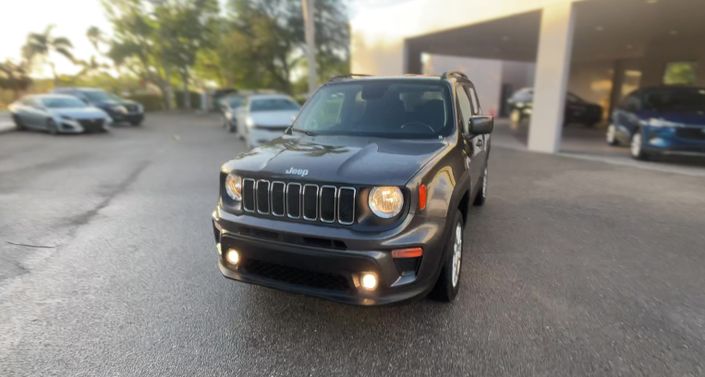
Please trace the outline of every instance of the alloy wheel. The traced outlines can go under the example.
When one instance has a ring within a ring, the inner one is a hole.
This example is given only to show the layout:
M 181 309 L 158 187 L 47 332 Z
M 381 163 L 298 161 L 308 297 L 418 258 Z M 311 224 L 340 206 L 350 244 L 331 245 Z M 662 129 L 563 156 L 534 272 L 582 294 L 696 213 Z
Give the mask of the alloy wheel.
M 452 281 L 452 286 L 456 287 L 458 284 L 460 274 L 462 253 L 462 228 L 460 223 L 456 223 L 455 232 L 453 245 L 452 264 L 452 269 L 451 273 Z
M 632 137 L 631 144 L 631 153 L 633 157 L 637 158 L 641 156 L 642 138 L 641 134 L 642 133 L 638 132 Z

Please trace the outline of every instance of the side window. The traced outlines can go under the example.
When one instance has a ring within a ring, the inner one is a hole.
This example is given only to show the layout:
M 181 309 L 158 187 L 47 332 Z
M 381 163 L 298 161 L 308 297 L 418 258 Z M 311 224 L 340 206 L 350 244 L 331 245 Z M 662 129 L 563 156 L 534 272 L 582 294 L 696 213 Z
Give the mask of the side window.
M 624 110 L 629 111 L 631 112 L 640 110 L 642 106 L 641 100 L 639 94 L 635 93 L 634 93 L 625 98 L 621 106 Z
M 459 115 L 460 115 L 464 133 L 467 133 L 467 129 L 469 120 L 472 115 L 472 108 L 471 101 L 467 94 L 462 86 L 458 86 L 456 90 L 458 101 Z
M 472 114 L 477 115 L 480 113 L 480 106 L 476 91 L 474 87 L 470 86 L 465 87 L 470 97 L 470 98 L 472 105 Z

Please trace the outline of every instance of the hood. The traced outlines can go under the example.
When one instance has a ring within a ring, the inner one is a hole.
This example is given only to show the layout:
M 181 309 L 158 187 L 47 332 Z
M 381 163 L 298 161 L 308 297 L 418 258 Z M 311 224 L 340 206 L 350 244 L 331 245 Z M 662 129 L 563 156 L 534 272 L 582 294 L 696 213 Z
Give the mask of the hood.
M 294 117 L 298 114 L 298 110 L 283 110 L 281 111 L 271 111 L 251 112 L 249 115 L 253 122 L 253 124 L 259 127 L 276 128 L 286 128 L 291 125 Z
M 284 180 L 292 179 L 306 181 L 342 184 L 377 185 L 404 185 L 431 159 L 449 144 L 444 140 L 399 140 L 384 138 L 341 136 L 292 136 L 286 135 L 267 144 L 240 155 L 226 164 L 224 168 L 231 171 Z
M 639 113 L 639 117 L 644 120 L 647 120 L 651 118 L 661 119 L 667 121 L 692 126 L 701 126 L 705 127 L 705 111 L 677 112 L 643 111 Z
M 81 107 L 79 108 L 62 108 L 50 109 L 50 112 L 55 115 L 62 116 L 67 116 L 72 118 L 81 119 L 86 119 L 105 118 L 106 114 L 101 110 L 97 108 L 91 107 Z

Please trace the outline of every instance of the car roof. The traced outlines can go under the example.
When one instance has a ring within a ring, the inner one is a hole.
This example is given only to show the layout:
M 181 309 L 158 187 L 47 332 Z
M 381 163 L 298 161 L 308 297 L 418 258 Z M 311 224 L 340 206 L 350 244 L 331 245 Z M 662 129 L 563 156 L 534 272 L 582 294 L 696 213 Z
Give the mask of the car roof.
M 59 87 L 54 89 L 54 91 L 106 91 L 100 88 L 82 87 Z
M 269 99 L 286 99 L 294 101 L 293 100 L 293 98 L 285 94 L 252 94 L 247 96 L 250 100 Z
M 375 81 L 394 80 L 435 81 L 442 81 L 444 77 L 435 75 L 415 74 L 405 74 L 403 75 L 395 75 L 373 76 L 359 75 L 345 76 L 335 77 L 327 82 L 331 84 L 339 82 L 362 81 Z M 448 77 L 448 79 L 454 78 L 456 77 Z
M 76 97 L 70 95 L 58 94 L 38 94 L 30 96 L 30 98 L 37 99 L 53 99 L 51 98 L 58 99 L 69 99 L 76 100 Z

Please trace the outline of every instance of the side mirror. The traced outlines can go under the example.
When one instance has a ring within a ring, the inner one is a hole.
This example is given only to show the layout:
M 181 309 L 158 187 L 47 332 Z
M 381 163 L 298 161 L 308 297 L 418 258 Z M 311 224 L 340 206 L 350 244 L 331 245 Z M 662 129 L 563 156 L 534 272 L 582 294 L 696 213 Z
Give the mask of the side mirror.
M 493 117 L 489 116 L 481 115 L 473 116 L 469 119 L 468 124 L 468 133 L 476 135 L 483 134 L 488 134 L 492 132 L 494 123 Z

